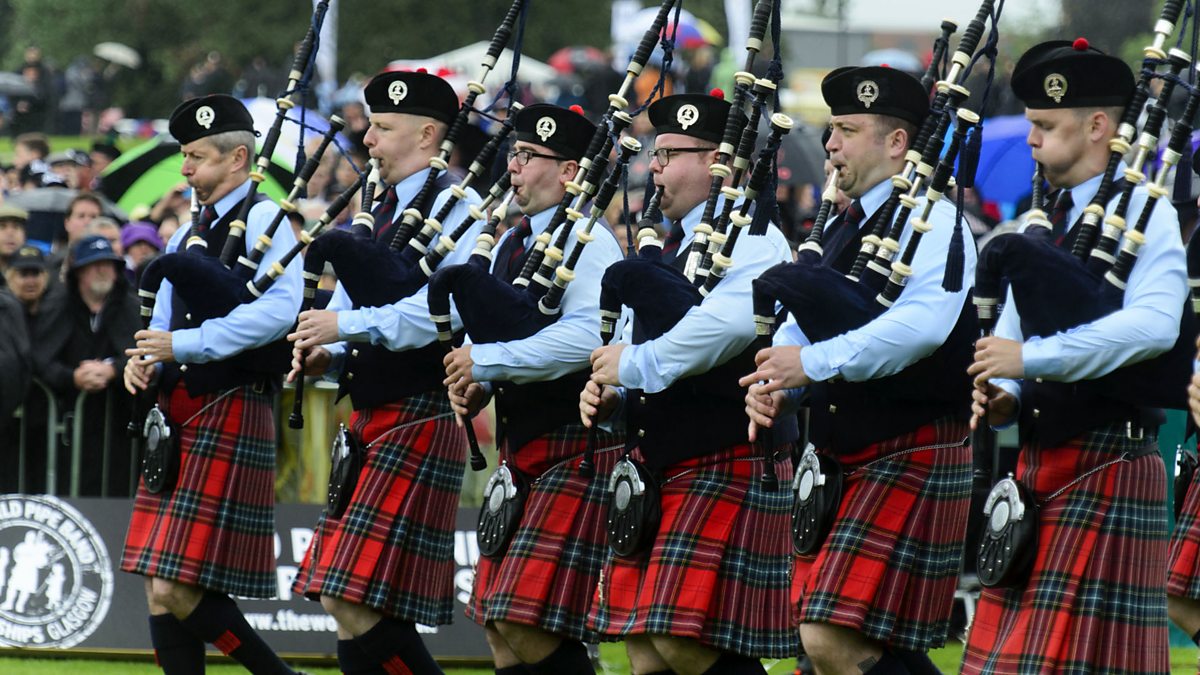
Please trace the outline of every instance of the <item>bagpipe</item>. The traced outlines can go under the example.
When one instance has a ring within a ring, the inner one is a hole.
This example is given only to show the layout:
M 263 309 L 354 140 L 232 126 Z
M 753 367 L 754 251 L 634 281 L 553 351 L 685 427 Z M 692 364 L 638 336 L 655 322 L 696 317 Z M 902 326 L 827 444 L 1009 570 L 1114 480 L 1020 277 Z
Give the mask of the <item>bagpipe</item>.
M 476 343 L 518 340 L 531 336 L 558 318 L 566 288 L 574 278 L 574 268 L 586 244 L 595 237 L 590 232 L 617 191 L 622 169 L 641 145 L 632 137 L 621 140 L 617 160 L 618 167 L 604 176 L 615 141 L 633 120 L 623 109 L 629 105 L 626 96 L 651 55 L 675 0 L 665 0 L 651 25 L 645 32 L 626 69 L 626 76 L 617 92 L 609 96 L 609 106 L 580 159 L 576 176 L 570 181 L 544 232 L 538 236 L 517 278 L 510 283 L 493 276 L 490 270 L 494 228 L 485 230 L 468 262 L 437 271 L 430 280 L 428 298 L 431 317 L 437 327 L 440 341 L 449 348 L 451 336 L 449 319 L 452 296 L 467 332 Z M 578 221 L 585 218 L 585 204 L 591 199 L 590 215 L 577 233 L 575 246 L 566 257 L 563 252 Z M 548 419 L 543 422 L 549 426 L 556 421 Z M 552 242 L 556 230 L 559 236 Z
M 304 266 L 305 297 L 300 311 L 310 310 L 315 287 L 327 262 L 331 264 L 343 289 L 356 307 L 390 306 L 420 290 L 440 263 L 475 221 L 482 218 L 484 209 L 509 189 L 506 181 L 493 185 L 485 202 L 445 235 L 443 224 L 460 201 L 467 198 L 472 181 L 488 177 L 500 149 L 513 128 L 513 117 L 520 104 L 513 103 L 500 129 L 481 149 L 463 178 L 454 185 L 447 182 L 449 159 L 472 112 L 483 113 L 474 106 L 479 96 L 486 92 L 484 82 L 508 43 L 518 19 L 526 10 L 527 0 L 514 0 L 492 37 L 482 61 L 480 78 L 468 82 L 468 94 L 448 128 L 437 153 L 429 159 L 430 170 L 418 193 L 402 211 L 402 220 L 386 234 L 387 242 L 376 240 L 369 202 L 365 204 L 350 231 L 331 231 L 310 243 Z M 351 350 L 377 362 L 357 364 L 364 368 L 363 377 L 384 377 L 403 369 L 399 362 L 436 361 L 440 366 L 437 344 L 407 352 L 383 354 L 383 350 Z M 432 379 L 433 371 L 420 377 L 412 376 L 401 389 L 403 395 L 417 394 L 440 384 L 440 378 Z M 366 394 L 352 395 L 356 408 L 370 407 L 388 402 Z M 465 424 L 474 467 L 482 458 L 471 426 Z M 304 423 L 299 411 L 302 401 L 299 391 L 290 424 L 296 428 Z M 437 195 L 447 188 L 451 194 L 435 215 L 431 210 Z M 516 57 L 507 90 L 514 82 L 519 61 Z
M 195 323 L 226 316 L 237 307 L 257 300 L 282 275 L 290 259 L 274 263 L 268 272 L 256 278 L 259 265 L 271 245 L 274 234 L 287 215 L 297 211 L 296 202 L 303 194 L 325 151 L 345 123 L 334 116 L 316 151 L 300 167 L 287 198 L 281 201 L 274 217 L 247 255 L 243 241 L 248 214 L 253 205 L 264 199 L 258 193 L 289 110 L 296 105 L 292 98 L 305 89 L 318 46 L 318 37 L 329 2 L 323 0 L 315 6 L 308 32 L 296 51 L 284 92 L 276 101 L 277 113 L 265 138 L 254 169 L 250 171 L 251 184 L 235 219 L 229 223 L 219 256 L 208 252 L 209 240 L 193 231 L 184 244 L 184 250 L 162 255 L 147 265 L 138 290 L 143 328 L 149 328 L 161 283 L 169 279 L 175 294 L 187 307 L 189 321 Z M 171 488 L 178 461 L 171 449 L 178 440 L 171 423 L 155 403 L 158 387 L 151 387 L 136 397 L 127 431 L 133 438 L 141 437 L 146 443 L 143 471 L 147 488 L 156 493 Z M 245 351 L 209 368 L 236 369 L 271 378 L 286 372 L 291 350 L 285 341 L 277 340 L 267 345 Z M 211 383 L 188 381 L 184 379 L 192 396 L 210 392 Z M 192 225 L 201 222 L 199 206 L 193 194 Z M 178 373 L 187 374 L 188 364 L 179 364 Z
M 1154 42 L 1146 47 L 1140 76 L 1109 146 L 1110 154 L 1098 191 L 1064 241 L 1057 241 L 1040 203 L 1040 176 L 1036 176 L 1035 200 L 1022 232 L 998 235 L 982 249 L 978 263 L 974 298 L 983 335 L 990 335 L 1002 310 L 1006 285 L 1020 311 L 1022 332 L 1026 338 L 1050 336 L 1102 318 L 1123 308 L 1128 280 L 1146 240 L 1146 231 L 1159 199 L 1169 194 L 1167 182 L 1173 171 L 1187 171 L 1192 121 L 1200 106 L 1200 87 L 1188 86 L 1181 77 L 1191 60 L 1185 51 L 1162 49 L 1174 31 L 1184 4 L 1182 0 L 1167 2 L 1154 28 Z M 1101 423 L 1141 415 L 1146 408 L 1186 408 L 1186 387 L 1192 368 L 1198 321 L 1194 294 L 1189 307 L 1183 308 L 1177 339 L 1172 347 L 1161 355 L 1121 367 L 1103 377 L 1075 382 L 1024 381 L 1023 390 L 1022 433 L 1028 433 L 1027 424 L 1037 425 L 1039 443 L 1050 448 Z M 1030 572 L 1037 535 L 1037 503 L 1030 492 L 1010 473 L 1003 479 L 990 430 L 980 432 L 992 453 L 975 461 L 990 459 L 993 487 L 983 505 L 985 524 L 975 558 L 981 583 L 987 587 L 1020 585 Z M 1146 180 L 1146 162 L 1157 150 L 1172 91 L 1181 85 L 1189 90 L 1183 114 L 1174 125 L 1157 173 L 1146 187 L 1147 197 L 1131 229 L 1127 225 L 1134 189 Z M 1058 421 L 1023 414 L 1040 396 L 1069 398 L 1088 409 Z M 1136 126 L 1149 97 L 1151 79 L 1163 79 L 1162 91 L 1146 112 L 1140 136 Z M 1119 173 L 1121 160 L 1133 150 L 1134 137 L 1138 139 L 1131 163 Z M 1189 277 L 1200 258 L 1189 244 Z M 1105 215 L 1115 196 L 1117 204 Z
M 1129 132 L 1112 139 L 1110 164 L 1096 196 L 1088 206 L 1076 229 L 1070 252 L 1056 244 L 1048 222 L 1041 218 L 1029 219 L 1023 232 L 998 235 L 981 251 L 975 286 L 975 302 L 980 313 L 999 313 L 1004 281 L 1021 311 L 1022 329 L 1026 336 L 1047 337 L 1096 320 L 1122 308 L 1127 282 L 1146 239 L 1145 232 L 1159 199 L 1170 194 L 1166 182 L 1190 145 L 1191 120 L 1200 106 L 1200 89 L 1190 90 L 1183 116 L 1175 125 L 1154 181 L 1147 185 L 1148 197 L 1132 228 L 1125 228 L 1133 188 L 1144 181 L 1143 164 L 1155 150 L 1170 94 L 1188 56 L 1172 49 L 1162 93 L 1149 110 L 1135 157 L 1125 171 L 1117 203 L 1112 212 L 1104 215 L 1117 182 L 1113 177 L 1134 133 L 1132 123 L 1120 125 Z M 1100 378 L 1075 384 L 1134 407 L 1186 409 L 1186 389 L 1193 359 L 1197 324 L 1195 312 L 1183 311 L 1178 338 L 1170 350 L 1150 359 L 1126 366 Z M 1146 101 L 1136 94 L 1124 118 L 1136 121 L 1141 111 L 1133 107 Z M 1147 59 L 1152 63 L 1155 58 L 1147 47 Z M 1096 225 L 1104 218 L 1103 233 Z
M 536 238 L 532 249 L 519 275 L 513 282 L 517 287 L 529 287 L 535 298 L 539 298 L 550 289 L 555 272 L 563 259 L 572 228 L 558 229 L 571 213 L 581 214 L 587 201 L 594 197 L 602 179 L 617 138 L 631 124 L 634 116 L 624 111 L 630 105 L 626 97 L 649 59 L 662 33 L 664 73 L 669 69 L 674 41 L 664 30 L 670 11 L 676 6 L 676 0 L 663 0 L 654 19 L 643 35 L 626 69 L 626 74 L 617 92 L 608 96 L 609 104 L 580 162 L 576 176 L 566 184 L 566 191 L 544 232 Z M 651 94 L 661 91 L 664 82 L 661 78 Z M 674 24 L 678 26 L 678 15 Z M 558 228 L 557 238 L 553 235 Z
M 912 264 L 923 235 L 931 229 L 930 218 L 935 205 L 944 198 L 959 164 L 955 182 L 960 189 L 973 185 L 974 154 L 978 146 L 979 115 L 960 106 L 970 93 L 962 86 L 973 62 L 989 50 L 973 57 L 991 17 L 995 41 L 995 10 L 993 0 L 985 0 L 960 40 L 945 78 L 938 80 L 931 107 L 906 156 L 904 171 L 892 177 L 893 192 L 875 215 L 871 232 L 862 237 L 862 245 L 847 275 L 823 257 L 822 241 L 827 219 L 818 219 L 798 253 L 796 262 L 777 265 L 753 281 L 755 317 L 760 335 L 769 336 L 776 324 L 776 303 L 793 316 L 806 337 L 815 343 L 855 330 L 882 315 L 897 301 L 914 272 Z M 862 400 L 916 398 L 931 404 L 928 416 L 959 400 L 968 385 L 964 370 L 970 362 L 974 323 L 970 312 L 963 311 L 946 341 L 931 354 L 894 375 L 857 383 L 831 382 L 827 384 L 839 391 L 853 386 Z M 943 287 L 950 292 L 961 291 L 965 243 L 960 219 L 951 238 Z M 843 449 L 876 441 L 868 429 L 860 429 L 862 437 L 821 440 Z M 912 220 L 908 245 L 897 260 L 902 236 L 917 206 L 924 186 L 924 210 Z M 832 184 L 827 185 L 820 213 L 828 214 L 836 193 Z M 953 120 L 955 128 L 947 148 L 942 143 Z
M 759 121 L 782 77 L 779 47 L 779 6 L 771 0 L 759 0 L 753 12 L 744 69 L 736 74 L 733 99 L 717 151 L 717 162 L 710 166 L 710 189 L 691 247 L 675 259 L 684 269 L 662 261 L 662 243 L 654 227 L 656 218 L 643 218 L 639 227 L 637 254 L 610 266 L 602 278 L 600 299 L 601 339 L 605 345 L 612 340 L 624 306 L 634 313 L 634 343 L 640 343 L 663 336 L 718 286 L 733 263 L 732 254 L 740 231 L 749 227 L 753 236 L 764 235 L 774 211 L 775 157 L 783 136 L 793 127 L 791 119 L 779 113 L 771 116 L 770 134 L 755 157 Z M 648 430 L 639 428 L 633 414 L 627 414 L 626 451 L 610 476 L 609 547 L 620 556 L 638 550 L 654 532 L 653 518 L 657 505 L 655 472 L 664 468 L 665 458 L 646 456 L 644 462 L 634 461 L 630 453 L 635 447 L 654 440 Z M 737 378 L 753 363 L 753 352 L 747 350 L 708 371 L 682 379 L 666 391 L 650 395 L 637 390 L 627 390 L 627 401 L 677 407 L 673 391 L 688 397 L 688 417 L 712 421 L 732 408 L 740 411 L 741 391 L 736 385 Z M 716 433 L 708 426 L 675 428 L 677 447 L 728 447 L 744 439 L 744 426 L 738 422 L 736 433 Z M 750 73 L 770 22 L 775 53 L 766 78 L 757 79 Z M 772 443 L 762 444 L 764 467 L 761 481 L 768 490 L 777 483 Z M 716 207 L 724 199 L 719 216 Z M 730 222 L 736 229 L 727 231 Z

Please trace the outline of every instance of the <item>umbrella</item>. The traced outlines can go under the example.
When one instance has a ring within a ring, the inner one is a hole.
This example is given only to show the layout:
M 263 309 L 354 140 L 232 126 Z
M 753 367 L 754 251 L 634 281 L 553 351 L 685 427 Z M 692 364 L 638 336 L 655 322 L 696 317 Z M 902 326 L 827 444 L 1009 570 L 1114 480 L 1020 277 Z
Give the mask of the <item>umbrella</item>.
M 103 42 L 96 45 L 93 50 L 94 55 L 109 62 L 132 69 L 138 68 L 141 64 L 141 57 L 135 49 L 124 44 L 116 42 Z
M 99 190 L 127 211 L 139 206 L 151 206 L 174 187 L 184 180 L 180 172 L 182 165 L 182 157 L 179 144 L 163 134 L 124 153 L 102 173 Z M 289 169 L 273 162 L 269 167 L 267 177 L 262 186 L 262 192 L 275 199 L 281 199 L 287 194 L 281 185 L 290 185 L 292 173 Z
M 547 63 L 561 74 L 572 74 L 584 70 L 608 66 L 608 57 L 600 49 L 590 46 L 570 46 L 559 49 L 548 58 Z
M 467 79 L 477 78 L 481 70 L 481 64 L 489 45 L 488 41 L 480 41 L 426 59 L 416 60 L 395 60 L 389 63 L 385 70 L 415 70 L 423 67 L 431 73 L 439 74 L 449 81 L 456 91 L 465 91 Z M 557 74 L 554 68 L 546 63 L 522 54 L 518 74 L 521 81 L 536 84 L 542 84 L 554 78 Z M 512 61 L 512 51 L 506 48 L 498 58 L 495 66 L 485 83 L 490 89 L 502 85 L 508 78 Z
M 303 110 L 299 106 L 288 109 L 274 153 L 273 161 L 288 171 L 294 171 L 298 148 L 301 142 L 301 116 L 303 112 L 303 141 L 306 145 L 311 140 L 319 137 L 329 129 L 329 122 L 318 113 L 312 110 Z M 264 135 L 260 137 L 259 143 L 273 124 L 278 109 L 275 100 L 263 97 L 241 99 L 254 120 L 254 127 Z M 348 139 L 342 134 L 338 134 L 336 140 L 343 147 L 347 147 Z M 336 147 L 330 147 L 328 152 L 332 153 L 337 152 Z M 286 185 L 292 181 L 289 175 Z
M 981 148 L 975 183 L 982 199 L 997 202 L 1012 208 L 1032 191 L 1031 179 L 1035 163 L 1026 141 L 1030 124 L 1021 114 L 988 118 L 984 122 Z
M 79 194 L 78 190 L 66 188 L 48 187 L 22 191 L 9 196 L 6 203 L 21 207 L 30 213 L 25 227 L 28 239 L 48 243 L 56 238 L 65 239 L 64 218 L 71 201 Z M 102 195 L 98 195 L 102 204 L 102 214 L 123 222 L 128 219 L 127 213 Z
M 779 180 L 781 184 L 803 185 L 808 184 L 822 184 L 825 179 L 824 168 L 825 154 L 819 131 L 805 127 L 796 127 L 783 137 L 778 154 Z
M 696 17 L 687 10 L 679 10 L 678 31 L 674 32 L 674 25 L 676 17 L 675 10 L 671 10 L 665 28 L 667 37 L 675 35 L 677 48 L 693 48 L 705 45 L 722 45 L 722 36 L 710 23 Z M 659 10 L 657 7 L 649 7 L 638 12 L 628 26 L 620 28 L 621 34 L 636 42 L 653 22 Z
M 36 92 L 33 86 L 25 80 L 23 76 L 17 73 L 5 72 L 0 72 L 0 96 L 34 96 Z

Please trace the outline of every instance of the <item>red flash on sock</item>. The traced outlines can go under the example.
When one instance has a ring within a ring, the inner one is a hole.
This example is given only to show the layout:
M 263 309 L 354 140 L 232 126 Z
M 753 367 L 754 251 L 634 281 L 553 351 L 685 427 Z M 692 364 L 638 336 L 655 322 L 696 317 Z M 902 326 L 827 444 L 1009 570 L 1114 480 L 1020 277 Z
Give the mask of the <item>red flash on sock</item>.
M 227 630 L 212 643 L 224 654 L 229 655 L 239 647 L 241 646 L 241 641 L 232 632 Z
M 387 675 L 414 675 L 411 671 L 399 656 L 392 656 L 382 664 L 382 666 Z

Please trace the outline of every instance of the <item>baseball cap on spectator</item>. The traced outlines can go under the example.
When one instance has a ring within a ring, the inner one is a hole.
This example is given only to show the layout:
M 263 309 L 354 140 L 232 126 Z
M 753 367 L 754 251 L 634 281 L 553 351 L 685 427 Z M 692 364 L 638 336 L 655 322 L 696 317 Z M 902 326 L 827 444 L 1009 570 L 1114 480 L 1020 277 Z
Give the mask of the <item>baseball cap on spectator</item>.
M 68 150 L 52 154 L 46 158 L 46 162 L 51 166 L 66 163 L 73 163 L 80 166 L 90 166 L 91 161 L 88 155 L 82 151 L 74 149 L 68 149 Z
M 90 235 L 77 242 L 71 251 L 71 270 L 77 270 L 93 263 L 104 261 L 123 262 L 122 258 L 115 253 L 108 239 L 100 235 Z
M 120 240 L 123 248 L 127 251 L 134 243 L 143 242 L 149 244 L 159 251 L 163 250 L 163 242 L 157 231 L 157 228 L 152 223 L 144 222 L 133 222 L 126 225 L 121 231 L 121 235 Z
M 0 221 L 6 220 L 17 221 L 23 224 L 28 220 L 28 213 L 26 210 L 11 204 L 0 204 Z
M 46 264 L 45 257 L 41 249 L 34 246 L 23 246 L 14 254 L 10 263 L 10 267 L 17 270 L 32 269 L 39 270 L 46 270 Z

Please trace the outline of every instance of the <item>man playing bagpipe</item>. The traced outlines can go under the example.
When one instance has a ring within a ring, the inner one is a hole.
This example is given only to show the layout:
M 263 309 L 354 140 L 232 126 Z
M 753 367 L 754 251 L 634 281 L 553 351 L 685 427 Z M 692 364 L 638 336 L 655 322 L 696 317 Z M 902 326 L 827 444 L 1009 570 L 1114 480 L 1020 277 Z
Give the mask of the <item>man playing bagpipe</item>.
M 1144 244 L 1114 310 L 1064 330 L 1049 332 L 1033 326 L 1030 316 L 1074 311 L 1077 307 L 1033 302 L 1069 282 L 1069 273 L 1086 271 L 1071 257 L 1073 265 L 1039 270 L 1042 289 L 1015 303 L 1013 294 L 1023 280 L 1010 274 L 1010 289 L 993 337 L 980 339 L 970 373 L 975 378 L 974 405 L 975 423 L 997 426 L 1019 419 L 1022 441 L 1015 479 L 1030 496 L 1025 502 L 1036 509 L 1031 572 L 1017 583 L 985 590 L 977 607 L 964 658 L 963 672 L 1168 672 L 1166 570 L 1168 566 L 1164 466 L 1155 441 L 1160 413 L 1128 400 L 1108 379 L 1169 350 L 1177 338 L 1188 285 L 1175 209 L 1164 203 L 1157 206 L 1144 232 Z M 1122 112 L 1136 90 L 1130 67 L 1080 40 L 1039 43 L 1018 60 L 1011 85 L 1032 124 L 1027 141 L 1049 184 L 1057 189 L 1049 220 L 1058 227 L 1045 246 L 1071 250 L 1086 225 L 1085 207 L 1097 197 L 1101 207 L 1110 202 L 1101 191 Z M 1133 190 L 1128 213 L 1139 214 L 1148 201 L 1145 187 Z M 983 265 L 997 239 L 981 255 Z
M 897 301 L 853 329 L 817 340 L 800 327 L 817 327 L 844 302 L 830 288 L 823 303 L 810 307 L 811 316 L 791 315 L 775 335 L 772 347 L 756 354 L 757 370 L 740 381 L 749 387 L 745 405 L 754 427 L 771 426 L 786 404 L 785 390 L 803 387 L 810 411 L 810 445 L 800 460 L 801 479 L 810 464 L 821 469 L 829 496 L 814 530 L 827 533 L 798 543 L 792 578 L 792 594 L 803 647 L 819 673 L 916 673 L 929 664 L 924 652 L 945 642 L 960 562 L 970 498 L 971 453 L 967 445 L 967 402 L 961 397 L 973 334 L 960 328 L 970 323 L 969 288 L 950 293 L 942 288 L 950 247 L 962 249 L 965 273 L 973 276 L 975 253 L 973 241 L 952 243 L 955 213 L 951 205 L 939 201 L 925 211 L 926 230 L 910 266 L 913 271 Z M 846 67 L 830 72 L 821 85 L 832 115 L 826 148 L 839 175 L 837 186 L 853 201 L 824 233 L 820 262 L 796 262 L 826 267 L 843 275 L 850 272 L 863 238 L 879 218 L 891 219 L 885 204 L 929 109 L 929 97 L 914 77 L 887 67 Z M 899 243 L 902 250 L 914 235 L 914 218 L 905 223 Z M 959 358 L 935 369 L 927 365 L 956 348 Z M 836 277 L 856 293 L 862 282 Z M 920 389 L 941 390 L 942 396 L 925 396 Z
M 442 386 L 441 352 L 426 308 L 425 287 L 389 305 L 363 305 L 341 281 L 327 309 L 302 312 L 295 332 L 287 337 L 294 342 L 293 378 L 302 366 L 306 375 L 340 374 L 341 391 L 350 395 L 355 410 L 348 429 L 338 434 L 354 464 L 340 490 L 351 493 L 338 512 L 325 511 L 294 583 L 294 590 L 320 602 L 338 622 L 338 661 L 346 672 L 441 672 L 418 635 L 414 624 L 437 625 L 452 621 L 455 517 L 465 464 L 465 436 L 453 419 Z M 374 214 L 374 242 L 366 240 L 331 259 L 336 268 L 357 269 L 369 279 L 373 271 L 356 262 L 374 247 L 388 247 L 393 229 L 431 171 L 430 164 L 459 109 L 458 97 L 446 81 L 424 72 L 390 72 L 377 75 L 364 90 L 372 122 L 364 141 L 378 163 L 381 177 L 390 187 Z M 422 215 L 427 217 L 451 197 L 441 178 Z M 479 197 L 472 191 L 452 209 L 448 222 L 459 222 Z M 470 250 L 461 246 L 447 260 L 457 262 Z M 381 264 L 400 264 L 391 256 Z
M 787 613 L 787 497 L 783 490 L 765 490 L 759 475 L 777 471 L 746 439 L 737 377 L 749 366 L 754 335 L 750 297 L 752 280 L 767 267 L 792 259 L 787 242 L 776 226 L 769 225 L 764 234 L 739 237 L 726 278 L 670 328 L 651 340 L 644 331 L 656 310 L 636 318 L 631 343 L 605 346 L 592 353 L 593 376 L 580 396 L 580 414 L 588 425 L 623 413 L 629 441 L 636 441 L 649 480 L 660 485 L 661 524 L 643 535 L 650 541 L 629 556 L 608 556 L 592 612 L 595 629 L 607 639 L 624 639 L 634 673 L 763 673 L 759 658 L 794 656 L 796 646 Z M 710 185 L 709 165 L 714 164 L 731 105 L 721 97 L 699 94 L 667 96 L 651 105 L 647 113 L 657 133 L 650 166 L 656 185 L 664 189 L 658 206 L 672 227 L 656 263 L 683 270 L 694 229 L 702 218 Z M 643 297 L 667 296 L 665 287 L 636 288 Z M 785 454 L 794 435 L 778 445 Z
M 177 474 L 172 485 L 151 492 L 143 480 L 138 487 L 121 569 L 145 576 L 152 639 L 158 663 L 169 673 L 198 673 L 204 670 L 204 642 L 211 643 L 255 673 L 291 673 L 246 621 L 229 595 L 266 598 L 276 595 L 273 508 L 276 439 L 273 405 L 278 375 L 267 374 L 233 358 L 284 336 L 300 303 L 300 268 L 292 264 L 266 293 L 222 316 L 200 320 L 165 280 L 158 295 L 171 301 L 155 303 L 148 330 L 138 331 L 123 375 L 129 392 L 146 389 L 156 375 L 160 379 L 159 402 L 177 438 Z M 183 102 L 170 117 L 170 133 L 183 145 L 183 173 L 203 208 L 199 221 L 178 230 L 167 245 L 168 254 L 196 241 L 207 256 L 218 256 L 240 205 L 250 189 L 249 173 L 255 146 L 253 120 L 243 105 L 231 96 L 213 95 Z M 265 232 L 278 207 L 263 200 L 249 210 L 246 241 L 253 242 Z M 269 266 L 295 241 L 286 228 L 262 261 Z
M 451 352 L 445 360 L 452 407 L 466 418 L 477 413 L 488 394 L 494 395 L 501 458 L 528 486 L 522 515 L 507 547 L 479 558 L 468 616 L 485 626 L 498 673 L 593 673 L 584 642 L 598 641 L 585 624 L 606 549 L 604 522 L 606 492 L 604 479 L 619 453 L 618 438 L 605 432 L 598 440 L 595 476 L 579 471 L 589 435 L 578 419 L 574 397 L 587 379 L 590 353 L 601 344 L 597 330 L 599 281 L 606 267 L 621 258 L 621 249 L 611 231 L 601 223 L 594 238 L 583 251 L 575 266 L 576 279 L 565 291 L 560 318 L 527 337 L 503 342 L 468 344 Z M 579 111 L 544 104 L 527 106 L 516 115 L 515 141 L 508 163 L 516 203 L 525 216 L 499 240 L 491 268 L 493 276 L 510 284 L 525 265 L 536 238 L 547 230 L 596 128 Z M 457 302 L 492 303 L 498 298 L 459 298 Z M 468 319 L 464 328 L 471 337 L 475 328 Z M 585 226 L 582 218 L 573 224 L 577 232 Z

